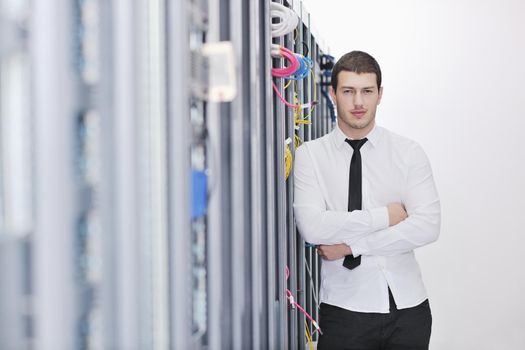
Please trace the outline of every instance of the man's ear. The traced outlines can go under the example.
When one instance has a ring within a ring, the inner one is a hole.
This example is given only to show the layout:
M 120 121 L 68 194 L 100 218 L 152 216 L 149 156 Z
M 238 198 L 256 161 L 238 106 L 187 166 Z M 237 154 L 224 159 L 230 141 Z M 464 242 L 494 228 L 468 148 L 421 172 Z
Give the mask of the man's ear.
M 380 104 L 382 98 L 383 92 L 383 87 L 380 87 L 378 93 L 378 100 L 377 104 Z
M 332 86 L 330 86 L 329 91 L 329 93 L 333 103 L 336 104 L 336 94 Z

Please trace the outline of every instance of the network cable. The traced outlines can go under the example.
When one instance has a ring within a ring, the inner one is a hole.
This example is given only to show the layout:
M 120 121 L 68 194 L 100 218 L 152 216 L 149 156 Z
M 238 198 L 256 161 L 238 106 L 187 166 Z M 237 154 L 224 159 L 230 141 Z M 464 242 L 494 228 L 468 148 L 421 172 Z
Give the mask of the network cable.
M 284 77 L 285 79 L 296 80 L 305 79 L 313 68 L 313 61 L 309 58 L 297 53 L 295 55 L 299 64 L 299 68 L 292 74 L 294 75 L 289 75 Z
M 287 297 L 290 303 L 294 308 L 296 307 L 311 321 L 313 325 L 316 329 L 321 335 L 323 334 L 321 329 L 317 323 L 309 313 L 296 302 L 294 297 L 290 290 L 286 289 Z M 288 280 L 290 275 L 289 269 L 288 266 L 285 266 L 285 274 L 286 280 Z
M 289 144 L 293 141 L 289 138 L 285 140 L 285 180 L 287 180 L 291 172 L 293 161 L 292 155 Z
M 300 58 L 306 68 L 303 68 L 302 70 L 306 69 L 307 72 L 313 69 L 308 60 L 298 57 L 304 57 L 301 55 L 297 55 L 287 48 L 272 43 L 271 52 L 271 56 L 279 58 L 284 58 L 289 61 L 289 65 L 282 68 L 272 68 L 272 76 L 284 78 L 289 77 L 294 77 L 298 75 L 297 72 L 302 75 L 301 67 Z M 301 104 L 291 103 L 286 100 L 282 95 L 276 85 L 272 81 L 273 88 L 278 96 L 288 107 L 302 109 L 314 107 L 318 102 L 316 101 L 312 101 L 308 103 Z
M 278 18 L 280 21 L 277 23 L 271 23 L 271 31 L 272 37 L 276 37 L 283 36 L 292 32 L 296 28 L 299 23 L 299 18 L 295 12 L 289 8 L 277 3 L 272 2 L 270 5 L 270 14 L 271 18 Z
M 332 71 L 333 67 L 335 63 L 335 59 L 332 55 L 323 54 L 320 58 L 320 68 L 322 72 L 323 77 L 331 79 Z M 321 93 L 327 101 L 330 112 L 331 121 L 334 123 L 336 118 L 335 107 L 333 102 L 329 96 L 326 86 L 328 86 L 332 83 L 329 81 L 322 84 Z
M 286 77 L 295 74 L 300 67 L 300 63 L 296 55 L 290 50 L 284 47 L 280 46 L 276 44 L 272 44 L 271 49 L 271 55 L 276 58 L 282 58 L 286 59 L 289 63 L 289 65 L 282 68 L 272 68 L 272 76 L 277 77 Z
M 314 350 L 312 336 L 311 337 L 310 332 L 307 323 L 305 319 L 305 338 L 306 336 L 308 347 L 309 345 L 309 350 Z
M 276 85 L 272 81 L 273 88 L 277 95 L 285 105 L 292 108 L 303 109 L 310 108 L 314 106 L 319 103 L 316 101 L 312 101 L 307 103 L 301 104 L 294 104 L 287 101 L 282 95 L 279 91 Z
M 333 102 L 329 96 L 329 95 L 326 90 L 326 89 L 321 88 L 321 93 L 328 103 L 328 107 L 330 111 L 330 117 L 332 122 L 335 122 L 336 117 L 335 108 Z

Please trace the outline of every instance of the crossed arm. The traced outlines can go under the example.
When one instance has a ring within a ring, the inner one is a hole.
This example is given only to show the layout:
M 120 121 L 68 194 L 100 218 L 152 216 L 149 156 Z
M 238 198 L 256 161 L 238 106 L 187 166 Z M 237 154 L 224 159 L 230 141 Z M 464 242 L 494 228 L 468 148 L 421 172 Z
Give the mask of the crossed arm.
M 340 259 L 348 255 L 353 254 L 351 247 L 345 243 L 341 243 L 337 244 L 322 244 L 317 247 L 319 255 L 323 258 L 327 260 L 335 260 Z M 401 203 L 389 203 L 387 207 L 389 218 L 389 226 L 393 226 L 396 225 L 407 218 L 408 216 L 404 207 Z
M 300 232 L 306 241 L 319 245 L 319 254 L 328 259 L 338 259 L 349 254 L 358 255 L 394 255 L 401 254 L 430 243 L 438 238 L 440 226 L 440 205 L 429 162 L 422 149 L 419 146 L 412 150 L 406 188 L 403 197 L 403 203 L 390 203 L 386 207 L 348 212 L 327 211 L 324 198 L 314 171 L 311 166 L 310 155 L 305 147 L 299 148 L 296 153 L 295 174 L 295 195 L 294 210 L 297 224 Z

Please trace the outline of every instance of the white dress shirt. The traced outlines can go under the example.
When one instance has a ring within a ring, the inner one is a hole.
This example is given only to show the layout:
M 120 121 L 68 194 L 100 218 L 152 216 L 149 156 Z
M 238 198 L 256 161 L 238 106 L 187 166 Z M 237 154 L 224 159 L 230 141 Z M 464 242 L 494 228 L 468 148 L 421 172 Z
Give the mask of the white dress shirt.
M 296 150 L 294 170 L 295 193 L 294 206 L 295 219 L 300 233 L 307 242 L 314 244 L 333 244 L 344 243 L 350 246 L 354 256 L 361 256 L 361 264 L 352 270 L 345 268 L 342 259 L 332 261 L 322 260 L 320 301 L 353 311 L 389 313 L 388 287 L 390 287 L 398 309 L 403 309 L 418 305 L 427 298 L 419 267 L 413 249 L 433 242 L 438 238 L 440 229 L 440 204 L 428 158 L 420 146 L 415 142 L 377 126 L 366 136 L 369 140 L 361 147 L 362 167 L 362 210 L 348 211 L 349 168 L 353 150 L 345 141 L 346 135 L 336 126 L 332 132 L 318 139 L 306 142 Z M 398 202 L 404 205 L 409 217 L 391 228 L 386 204 Z

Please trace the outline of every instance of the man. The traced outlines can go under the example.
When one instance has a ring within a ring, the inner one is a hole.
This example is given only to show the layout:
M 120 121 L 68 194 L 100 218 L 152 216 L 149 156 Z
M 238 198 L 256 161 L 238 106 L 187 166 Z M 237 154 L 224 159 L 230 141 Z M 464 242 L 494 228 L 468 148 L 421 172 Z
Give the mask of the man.
M 383 93 L 380 67 L 373 57 L 361 51 L 353 51 L 340 58 L 333 68 L 330 94 L 337 108 L 337 124 L 332 132 L 318 139 L 307 142 L 297 149 L 295 159 L 295 191 L 294 210 L 299 231 L 307 242 L 318 245 L 318 254 L 322 257 L 320 323 L 323 334 L 319 340 L 318 349 L 371 349 L 410 350 L 428 349 L 432 319 L 426 292 L 413 250 L 435 241 L 439 237 L 440 223 L 440 204 L 429 162 L 422 148 L 416 143 L 376 125 L 375 115 Z

